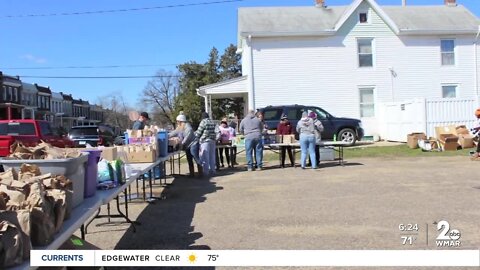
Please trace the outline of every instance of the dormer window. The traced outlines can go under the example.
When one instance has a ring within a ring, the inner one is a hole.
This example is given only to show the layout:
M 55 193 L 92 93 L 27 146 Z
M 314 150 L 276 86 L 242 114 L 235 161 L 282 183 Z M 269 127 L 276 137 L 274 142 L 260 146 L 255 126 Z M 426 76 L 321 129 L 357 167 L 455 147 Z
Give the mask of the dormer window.
M 359 15 L 359 22 L 362 23 L 368 23 L 368 13 L 366 12 L 360 12 Z

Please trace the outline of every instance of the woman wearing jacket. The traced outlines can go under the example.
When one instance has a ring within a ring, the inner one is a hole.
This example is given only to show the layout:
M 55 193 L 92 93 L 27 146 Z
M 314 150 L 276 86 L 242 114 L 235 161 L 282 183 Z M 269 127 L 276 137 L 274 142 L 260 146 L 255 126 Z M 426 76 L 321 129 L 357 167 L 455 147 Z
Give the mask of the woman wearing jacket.
M 304 112 L 301 119 L 299 121 L 296 128 L 297 131 L 300 135 L 301 157 L 301 165 L 302 169 L 305 169 L 307 155 L 308 153 L 312 162 L 312 169 L 316 169 L 317 165 L 315 151 L 315 142 L 316 140 L 315 135 L 315 131 L 316 127 L 315 127 L 313 119 L 309 118 L 307 112 Z
M 281 118 L 276 130 L 276 135 L 289 135 L 293 134 L 293 128 L 291 124 L 288 120 L 288 118 L 284 113 Z M 285 169 L 285 167 L 286 152 L 288 152 L 289 157 L 292 168 L 295 165 L 293 155 L 292 148 L 293 147 L 289 146 L 287 147 L 281 147 L 281 167 Z

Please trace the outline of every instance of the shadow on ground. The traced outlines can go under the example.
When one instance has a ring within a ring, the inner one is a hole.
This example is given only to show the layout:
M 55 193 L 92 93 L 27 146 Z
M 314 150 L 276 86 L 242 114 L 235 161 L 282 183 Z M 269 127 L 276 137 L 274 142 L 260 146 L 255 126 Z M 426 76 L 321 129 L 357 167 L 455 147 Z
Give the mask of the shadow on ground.
M 207 194 L 212 193 L 222 189 L 208 179 L 189 178 L 185 176 L 176 175 L 171 185 L 163 191 L 161 197 L 165 196 L 167 200 L 160 200 L 150 204 L 144 209 L 137 219 L 141 224 L 137 226 L 137 232 L 133 233 L 131 226 L 119 241 L 115 248 L 117 250 L 125 249 L 134 250 L 207 250 L 212 248 L 205 245 L 195 245 L 196 240 L 203 236 L 201 232 L 197 232 L 191 224 L 193 219 L 196 205 L 205 202 Z M 141 269 L 183 269 L 178 267 L 164 267 L 148 268 L 142 267 Z M 136 269 L 134 268 L 109 268 L 107 269 Z M 216 269 L 213 267 L 205 267 L 200 269 Z

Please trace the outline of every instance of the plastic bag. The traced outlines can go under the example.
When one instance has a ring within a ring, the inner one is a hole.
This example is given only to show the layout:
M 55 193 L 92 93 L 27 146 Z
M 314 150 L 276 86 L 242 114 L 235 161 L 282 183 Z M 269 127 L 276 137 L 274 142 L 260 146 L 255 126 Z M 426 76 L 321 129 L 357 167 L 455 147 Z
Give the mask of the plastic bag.
M 113 169 L 108 160 L 103 159 L 98 163 L 97 182 L 98 183 L 100 183 L 110 181 L 114 181 L 114 176 Z

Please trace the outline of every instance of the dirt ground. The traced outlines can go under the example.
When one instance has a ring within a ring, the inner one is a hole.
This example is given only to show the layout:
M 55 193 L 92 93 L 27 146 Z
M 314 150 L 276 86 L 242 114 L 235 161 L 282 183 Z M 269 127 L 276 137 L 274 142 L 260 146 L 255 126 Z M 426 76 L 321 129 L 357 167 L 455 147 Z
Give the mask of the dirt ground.
M 439 233 L 434 223 L 443 220 L 448 221 L 451 229 L 456 229 L 461 232 L 461 249 L 478 249 L 480 242 L 478 226 L 480 219 L 480 191 L 479 162 L 472 162 L 466 157 L 427 157 L 429 158 L 373 159 L 350 159 L 344 167 L 332 162 L 323 162 L 318 170 L 294 168 L 277 169 L 277 162 L 270 162 L 265 170 L 249 172 L 242 166 L 232 169 L 224 169 L 215 177 L 208 180 L 192 179 L 180 174 L 168 180 L 172 185 L 168 188 L 154 187 L 154 195 L 164 194 L 167 199 L 148 204 L 139 199 L 134 200 L 129 205 L 131 218 L 140 222 L 136 234 L 128 224 L 96 227 L 95 224 L 106 220 L 95 220 L 89 228 L 86 240 L 102 249 L 210 249 L 214 250 L 235 249 L 316 249 L 436 249 L 435 240 Z M 419 229 L 411 245 L 403 245 L 399 224 L 418 224 Z

